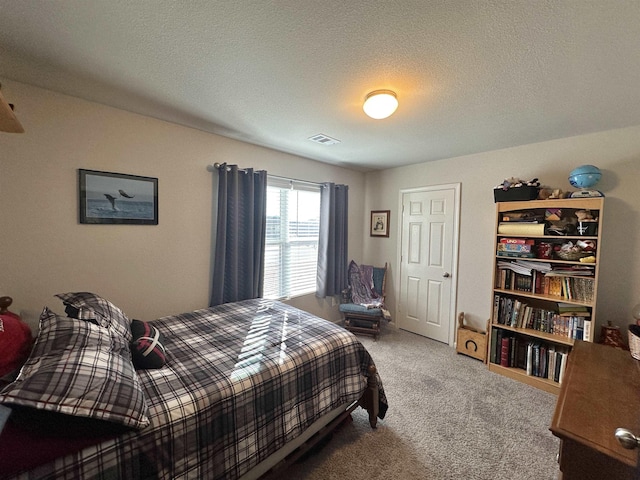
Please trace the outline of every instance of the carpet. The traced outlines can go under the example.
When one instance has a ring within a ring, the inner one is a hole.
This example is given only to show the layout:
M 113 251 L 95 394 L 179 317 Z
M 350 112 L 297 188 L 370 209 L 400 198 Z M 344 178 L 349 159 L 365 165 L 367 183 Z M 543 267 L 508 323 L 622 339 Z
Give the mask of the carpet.
M 379 420 L 377 430 L 370 429 L 366 412 L 359 407 L 352 415 L 353 421 L 341 426 L 323 448 L 283 472 L 282 478 L 298 480 L 363 479 L 373 480 L 404 479 L 550 480 L 557 478 L 559 472 L 556 456 L 560 442 L 549 430 L 557 396 L 488 371 L 487 365 L 477 360 L 457 353 L 447 345 L 386 325 L 378 341 L 366 336 L 358 336 L 372 356 L 378 368 L 389 403 L 386 419 Z

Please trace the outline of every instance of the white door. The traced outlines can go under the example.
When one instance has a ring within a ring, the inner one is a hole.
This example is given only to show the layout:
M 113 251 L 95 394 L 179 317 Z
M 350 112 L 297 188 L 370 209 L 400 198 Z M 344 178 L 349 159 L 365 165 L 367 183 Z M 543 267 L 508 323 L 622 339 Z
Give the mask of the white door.
M 452 317 L 455 306 L 455 285 L 454 272 L 457 259 L 457 246 L 459 187 L 450 185 L 427 188 L 419 191 L 409 191 L 402 193 L 402 234 L 400 260 L 400 302 L 398 316 L 400 328 L 452 345 L 455 322 Z

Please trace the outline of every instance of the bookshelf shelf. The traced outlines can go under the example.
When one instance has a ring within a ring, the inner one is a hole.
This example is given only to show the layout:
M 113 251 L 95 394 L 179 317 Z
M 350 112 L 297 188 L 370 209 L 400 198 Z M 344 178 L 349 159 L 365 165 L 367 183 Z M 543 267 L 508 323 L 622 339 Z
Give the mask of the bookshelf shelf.
M 535 387 L 553 394 L 558 395 L 560 390 L 560 384 L 556 382 L 546 379 L 527 375 L 523 370 L 518 368 L 504 367 L 489 363 L 489 370 L 508 377 L 521 382 Z
M 575 240 L 585 240 L 589 239 L 593 240 L 597 240 L 599 238 L 596 236 L 578 236 L 570 235 L 559 236 L 551 235 L 534 235 L 512 234 L 504 234 L 498 233 L 496 237 L 508 237 L 529 238 L 546 239 L 555 241 L 564 239 Z
M 564 345 L 573 346 L 574 342 L 574 339 L 565 336 L 533 330 L 533 329 L 506 326 L 506 325 L 495 324 L 492 328 L 498 328 L 502 330 L 510 331 L 516 333 L 529 336 L 530 337 L 552 342 Z
M 592 302 L 585 302 L 554 295 L 544 294 L 536 294 L 524 291 L 515 290 L 509 289 L 499 289 L 495 288 L 494 292 L 503 294 L 534 299 L 537 299 L 551 302 L 555 302 L 568 303 L 583 306 L 592 306 Z
M 500 260 L 516 260 L 518 259 L 533 262 L 548 263 L 555 264 L 559 264 L 576 265 L 583 266 L 586 264 L 578 261 L 572 261 L 556 259 L 545 259 L 522 257 L 512 257 L 506 256 L 496 255 L 496 258 Z M 591 266 L 596 266 L 596 262 L 587 264 Z M 559 237 L 553 237 L 557 241 Z M 563 239 L 567 239 L 567 237 L 563 237 Z M 527 238 L 533 238 L 532 236 Z
M 559 392 L 569 354 L 576 339 L 593 342 L 596 323 L 596 305 L 602 229 L 604 198 L 586 198 L 500 202 L 496 203 L 496 216 L 492 310 L 487 355 L 490 370 L 555 394 Z M 564 244 L 569 242 L 587 249 L 593 257 L 589 263 L 559 258 L 557 251 Z M 581 236 L 577 227 L 582 211 L 588 211 L 597 222 L 595 229 L 591 223 L 588 231 L 596 235 Z M 561 230 L 567 235 L 555 235 Z

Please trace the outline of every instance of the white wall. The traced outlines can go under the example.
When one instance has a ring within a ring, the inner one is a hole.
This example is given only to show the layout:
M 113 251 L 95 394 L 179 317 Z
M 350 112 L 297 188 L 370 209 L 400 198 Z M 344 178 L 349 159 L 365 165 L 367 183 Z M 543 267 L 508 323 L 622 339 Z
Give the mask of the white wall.
M 602 169 L 603 177 L 597 188 L 606 193 L 598 300 L 598 324 L 609 321 L 622 327 L 626 339 L 626 325 L 633 322 L 629 311 L 640 299 L 640 126 L 564 139 L 375 172 L 367 173 L 365 210 L 390 209 L 392 217 L 391 227 L 396 226 L 399 213 L 399 190 L 408 188 L 462 182 L 457 312 L 464 311 L 475 326 L 483 329 L 490 314 L 492 269 L 495 246 L 493 234 L 495 218 L 492 188 L 507 177 L 515 176 L 524 179 L 539 178 L 544 184 L 565 190 L 572 190 L 567 180 L 568 173 L 578 165 L 593 164 Z M 392 229 L 389 239 L 364 237 L 364 260 L 368 263 L 392 262 L 390 278 L 393 289 L 387 289 L 389 304 L 394 312 L 398 296 L 397 253 L 400 232 Z
M 132 317 L 146 320 L 208 306 L 210 291 L 210 253 L 212 245 L 212 213 L 217 175 L 206 171 L 207 164 L 222 162 L 265 169 L 271 174 L 318 182 L 331 181 L 350 185 L 351 218 L 356 219 L 350 227 L 349 247 L 352 252 L 361 252 L 363 229 L 364 174 L 282 153 L 7 80 L 1 79 L 4 96 L 16 105 L 17 116 L 27 132 L 23 134 L 0 133 L 0 294 L 14 297 L 13 311 L 25 313 L 31 325 L 45 304 L 59 311 L 60 304 L 53 294 L 68 291 L 94 291 L 113 301 Z M 79 168 L 155 177 L 159 178 L 159 226 L 120 225 L 81 225 L 78 221 L 78 185 L 77 172 Z M 310 295 L 291 300 L 295 305 L 329 319 L 339 319 L 338 307 Z
M 398 197 L 401 189 L 448 183 L 462 182 L 460 246 L 457 311 L 465 311 L 473 324 L 482 328 L 490 312 L 494 216 L 492 187 L 508 176 L 538 177 L 546 184 L 568 190 L 567 173 L 576 166 L 591 163 L 600 167 L 604 177 L 598 186 L 606 195 L 598 319 L 623 326 L 630 322 L 629 310 L 640 300 L 640 192 L 638 181 L 640 170 L 640 126 L 375 172 L 361 173 L 316 162 L 2 79 L 4 96 L 16 104 L 18 117 L 27 131 L 24 135 L 0 133 L 0 294 L 14 297 L 13 311 L 39 312 L 44 305 L 57 306 L 54 293 L 73 290 L 92 290 L 112 300 L 134 318 L 148 319 L 207 306 L 209 295 L 214 175 L 206 171 L 206 164 L 225 162 L 266 169 L 272 174 L 314 181 L 333 181 L 350 185 L 350 257 L 369 263 L 390 262 L 388 297 L 393 312 L 397 296 L 397 241 Z M 77 168 L 129 173 L 159 178 L 159 226 L 85 225 L 78 224 Z M 391 210 L 391 238 L 369 238 L 369 210 Z M 340 317 L 336 307 L 311 295 L 294 299 L 290 303 L 334 321 Z

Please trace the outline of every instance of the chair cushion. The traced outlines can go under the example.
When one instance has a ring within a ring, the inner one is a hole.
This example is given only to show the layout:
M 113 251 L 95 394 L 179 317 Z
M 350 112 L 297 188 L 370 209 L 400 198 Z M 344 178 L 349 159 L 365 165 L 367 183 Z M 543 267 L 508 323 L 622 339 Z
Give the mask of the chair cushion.
M 368 308 L 364 306 L 357 304 L 349 303 L 341 304 L 339 307 L 340 312 L 348 314 L 349 313 L 369 316 L 373 317 L 377 317 L 382 316 L 382 312 L 380 308 Z

